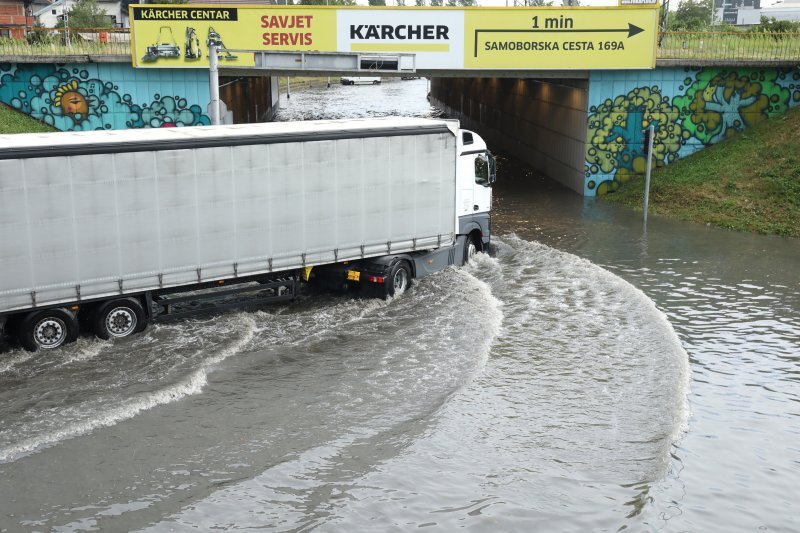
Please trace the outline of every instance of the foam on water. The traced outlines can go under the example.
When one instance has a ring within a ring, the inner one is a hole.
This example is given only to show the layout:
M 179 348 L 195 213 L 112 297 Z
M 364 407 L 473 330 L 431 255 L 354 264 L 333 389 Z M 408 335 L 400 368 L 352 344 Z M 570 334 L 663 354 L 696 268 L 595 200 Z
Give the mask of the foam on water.
M 207 383 L 207 373 L 217 364 L 237 353 L 251 341 L 256 331 L 256 323 L 252 316 L 240 313 L 221 321 L 236 324 L 236 334 L 210 353 L 205 354 L 196 368 L 187 367 L 188 374 L 178 378 L 177 382 L 164 387 L 161 383 L 175 378 L 168 371 L 157 380 L 143 392 L 135 392 L 139 387 L 132 387 L 128 396 L 113 389 L 125 385 L 130 376 L 111 372 L 108 377 L 109 381 L 100 382 L 93 394 L 80 396 L 79 400 L 73 403 L 68 396 L 79 397 L 76 390 L 59 402 L 46 407 L 35 406 L 27 409 L 26 416 L 14 424 L 8 424 L 0 430 L 0 462 L 11 461 L 64 440 L 88 433 L 98 428 L 111 426 L 158 406 L 175 402 L 189 395 L 199 394 Z M 49 372 L 80 363 L 92 363 L 104 349 L 114 354 L 114 344 L 97 340 L 80 340 L 76 352 L 51 367 Z M 191 346 L 190 339 L 182 339 L 183 346 Z M 67 351 L 69 347 L 58 351 Z
M 52 431 L 32 436 L 0 449 L 0 462 L 10 461 L 63 440 L 87 433 L 97 428 L 111 426 L 135 416 L 143 411 L 162 405 L 174 402 L 189 395 L 200 393 L 207 382 L 206 369 L 199 369 L 186 379 L 172 386 L 146 394 L 141 397 L 128 399 L 104 411 L 96 411 L 90 416 L 65 424 Z M 83 412 L 83 406 L 76 409 Z

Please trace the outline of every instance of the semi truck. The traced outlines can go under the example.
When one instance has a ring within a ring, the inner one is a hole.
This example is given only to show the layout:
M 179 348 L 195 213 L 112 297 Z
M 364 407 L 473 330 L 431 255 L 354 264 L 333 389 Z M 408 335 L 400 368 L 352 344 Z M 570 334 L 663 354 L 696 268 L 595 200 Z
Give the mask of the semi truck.
M 491 186 L 496 176 L 495 161 L 483 140 L 474 132 L 459 129 L 458 121 L 397 117 L 136 130 L 0 135 L 0 326 L 26 350 L 53 349 L 75 340 L 82 330 L 104 339 L 122 338 L 140 332 L 151 322 L 240 306 L 292 300 L 303 282 L 366 288 L 388 296 L 404 291 L 416 280 L 452 265 L 462 265 L 472 254 L 486 249 L 491 237 Z

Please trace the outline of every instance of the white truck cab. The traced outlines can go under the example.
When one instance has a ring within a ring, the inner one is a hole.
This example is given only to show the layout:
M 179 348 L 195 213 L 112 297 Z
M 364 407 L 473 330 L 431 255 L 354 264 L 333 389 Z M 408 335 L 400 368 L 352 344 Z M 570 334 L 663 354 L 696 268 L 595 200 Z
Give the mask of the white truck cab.
M 485 250 L 489 244 L 491 232 L 490 215 L 492 199 L 492 185 L 496 179 L 496 161 L 494 157 L 488 150 L 485 142 L 478 134 L 471 131 L 461 129 L 457 138 L 458 147 L 457 180 L 457 200 L 456 211 L 458 219 L 459 234 L 470 236 L 469 243 L 475 246 L 475 251 Z

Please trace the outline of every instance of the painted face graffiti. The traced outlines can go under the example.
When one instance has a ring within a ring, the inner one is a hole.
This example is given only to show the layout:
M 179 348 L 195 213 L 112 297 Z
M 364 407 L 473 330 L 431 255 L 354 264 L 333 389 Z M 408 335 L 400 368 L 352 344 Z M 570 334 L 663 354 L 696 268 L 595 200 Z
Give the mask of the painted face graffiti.
M 111 80 L 91 75 L 94 69 L 68 68 L 51 65 L 32 65 L 21 68 L 0 64 L 0 100 L 14 108 L 63 131 L 77 131 L 210 125 L 210 120 L 197 103 L 192 103 L 182 94 L 169 95 L 153 94 L 138 97 L 138 102 L 134 95 L 125 92 Z M 124 78 L 127 74 L 123 65 L 105 68 L 106 76 Z
M 78 82 L 74 80 L 66 85 L 62 86 L 57 89 L 54 101 L 55 105 L 60 107 L 62 111 L 65 115 L 70 115 L 74 118 L 79 121 L 86 116 L 89 110 L 89 106 L 86 99 L 78 90 Z

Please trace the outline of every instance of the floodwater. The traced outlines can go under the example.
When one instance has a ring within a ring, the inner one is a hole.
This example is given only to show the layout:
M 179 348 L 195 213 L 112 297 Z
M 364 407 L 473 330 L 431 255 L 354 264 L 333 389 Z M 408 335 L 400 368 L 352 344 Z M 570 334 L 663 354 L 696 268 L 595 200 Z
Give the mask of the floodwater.
M 509 160 L 502 160 L 495 198 L 493 250 L 466 267 L 432 275 L 391 301 L 361 300 L 345 295 L 306 295 L 289 305 L 152 326 L 143 334 L 113 344 L 83 337 L 75 345 L 35 356 L 16 349 L 0 354 L 0 531 L 176 531 L 259 528 L 287 531 L 402 531 L 414 529 L 492 531 L 762 531 L 800 531 L 798 488 L 800 467 L 800 241 L 735 233 L 651 217 L 646 229 L 635 212 L 584 199 L 538 177 Z M 427 80 L 396 81 L 377 86 L 333 87 L 294 93 L 279 115 L 281 120 L 390 114 L 437 116 L 425 99 Z

